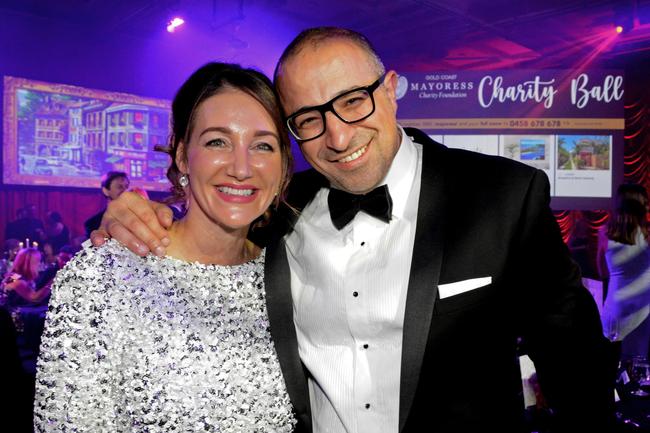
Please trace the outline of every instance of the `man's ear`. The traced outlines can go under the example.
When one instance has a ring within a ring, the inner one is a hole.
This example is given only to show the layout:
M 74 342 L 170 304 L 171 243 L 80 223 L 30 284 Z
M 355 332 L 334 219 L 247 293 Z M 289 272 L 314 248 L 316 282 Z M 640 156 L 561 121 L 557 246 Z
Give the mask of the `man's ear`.
M 110 194 L 109 196 L 110 191 L 107 188 L 103 187 L 100 189 L 102 190 L 102 194 L 107 198 L 110 198 Z
M 387 95 L 390 101 L 394 108 L 395 113 L 397 110 L 397 99 L 396 94 L 398 82 L 398 75 L 393 69 L 385 73 L 383 84 Z

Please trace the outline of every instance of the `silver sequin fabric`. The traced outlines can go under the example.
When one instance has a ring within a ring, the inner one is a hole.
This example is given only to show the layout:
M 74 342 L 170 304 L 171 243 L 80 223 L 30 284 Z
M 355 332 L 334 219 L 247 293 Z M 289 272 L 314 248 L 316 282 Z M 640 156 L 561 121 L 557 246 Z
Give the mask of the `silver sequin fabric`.
M 38 432 L 291 432 L 295 423 L 290 402 L 270 335 L 266 309 L 263 276 L 264 253 L 254 261 L 234 266 L 207 265 L 186 262 L 167 257 L 138 257 L 113 240 L 102 247 L 84 249 L 57 275 L 53 288 L 37 368 L 34 424 Z

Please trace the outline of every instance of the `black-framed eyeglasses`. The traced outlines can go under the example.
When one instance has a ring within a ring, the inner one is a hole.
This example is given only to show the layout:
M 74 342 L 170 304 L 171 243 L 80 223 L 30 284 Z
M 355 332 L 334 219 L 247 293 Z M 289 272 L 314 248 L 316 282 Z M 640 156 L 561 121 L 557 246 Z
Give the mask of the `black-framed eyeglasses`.
M 344 122 L 349 124 L 361 121 L 367 118 L 375 112 L 375 103 L 373 93 L 380 85 L 383 77 L 381 77 L 368 86 L 356 88 L 341 94 L 321 105 L 304 108 L 287 117 L 286 121 L 289 130 L 296 139 L 301 142 L 315 139 L 323 135 L 326 129 L 326 122 L 325 115 L 329 110 L 339 119 Z

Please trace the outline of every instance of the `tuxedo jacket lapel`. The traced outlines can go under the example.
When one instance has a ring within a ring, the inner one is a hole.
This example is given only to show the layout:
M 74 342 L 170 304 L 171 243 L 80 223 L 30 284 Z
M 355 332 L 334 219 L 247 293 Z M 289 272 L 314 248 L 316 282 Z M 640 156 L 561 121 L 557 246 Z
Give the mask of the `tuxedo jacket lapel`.
M 432 141 L 420 131 L 406 128 L 406 133 L 413 137 L 415 142 L 423 144 L 422 177 L 415 238 L 405 311 L 402 350 L 399 427 L 401 432 L 409 413 L 418 384 L 431 323 L 442 258 L 444 225 L 445 194 L 443 186 L 444 147 Z M 266 249 L 265 279 L 267 307 L 271 333 L 290 397 L 299 420 L 297 431 L 311 431 L 311 416 L 306 372 L 300 359 L 294 322 L 290 283 L 290 273 L 283 236 L 295 223 L 296 215 L 285 209 L 285 214 L 278 220 L 283 221 L 282 226 L 274 226 L 270 231 L 274 234 Z M 327 185 L 326 180 L 312 169 L 297 175 L 292 184 L 297 186 L 289 194 L 289 202 L 293 208 L 300 210 L 304 208 L 323 185 Z
M 403 333 L 401 370 L 399 430 L 402 430 L 408 417 L 419 381 L 423 359 L 431 326 L 434 302 L 437 296 L 437 288 L 443 251 L 445 199 L 443 167 L 444 167 L 444 147 L 434 142 L 420 131 L 406 128 L 406 133 L 423 146 L 422 176 L 415 238 L 406 303 Z
M 327 181 L 314 170 L 310 170 L 297 174 L 292 182 L 293 188 L 289 189 L 287 201 L 291 206 L 281 206 L 271 226 L 267 227 L 261 237 L 266 245 L 265 270 L 265 282 L 266 300 L 271 334 L 290 398 L 298 419 L 298 424 L 293 432 L 308 432 L 312 431 L 310 404 L 306 370 L 300 359 L 295 326 L 293 318 L 293 306 L 291 288 L 291 276 L 287 256 L 284 235 L 291 231 L 299 215 L 296 211 L 301 211 L 311 200 L 322 186 L 327 185 Z
M 296 331 L 293 319 L 293 308 L 290 285 L 290 272 L 288 264 L 284 240 L 280 237 L 267 245 L 265 261 L 265 280 L 266 300 L 271 334 L 289 395 L 299 422 L 296 431 L 311 431 L 311 416 L 306 373 L 299 355 Z

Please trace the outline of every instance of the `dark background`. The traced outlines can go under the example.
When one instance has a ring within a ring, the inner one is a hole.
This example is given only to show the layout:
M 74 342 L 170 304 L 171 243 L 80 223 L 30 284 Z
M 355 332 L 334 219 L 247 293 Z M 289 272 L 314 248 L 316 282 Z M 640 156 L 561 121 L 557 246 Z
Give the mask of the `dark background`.
M 553 69 L 612 68 L 625 70 L 626 131 L 624 178 L 650 185 L 650 151 L 646 130 L 648 122 L 650 62 L 650 0 L 589 1 L 567 0 L 457 0 L 453 1 L 305 0 L 115 0 L 0 0 L 0 74 L 159 98 L 171 99 L 179 85 L 197 67 L 210 60 L 231 61 L 255 67 L 270 75 L 285 45 L 303 28 L 318 25 L 340 25 L 365 33 L 375 45 L 388 68 L 400 71 L 424 71 L 546 68 Z M 99 190 L 25 187 L 0 184 L 0 228 L 15 218 L 16 210 L 27 203 L 36 204 L 40 218 L 49 210 L 59 210 L 74 236 L 83 234 L 82 222 L 104 205 Z M 556 211 L 565 235 L 569 235 L 574 220 L 570 205 Z M 176 13 L 188 21 L 180 32 L 171 35 L 165 31 L 165 23 Z M 600 225 L 604 214 L 597 208 L 583 214 L 595 229 Z M 613 29 L 618 23 L 626 27 L 619 36 Z M 298 169 L 305 169 L 305 163 L 298 157 Z

